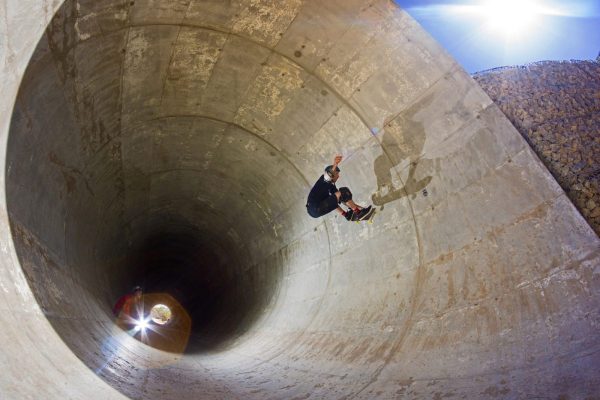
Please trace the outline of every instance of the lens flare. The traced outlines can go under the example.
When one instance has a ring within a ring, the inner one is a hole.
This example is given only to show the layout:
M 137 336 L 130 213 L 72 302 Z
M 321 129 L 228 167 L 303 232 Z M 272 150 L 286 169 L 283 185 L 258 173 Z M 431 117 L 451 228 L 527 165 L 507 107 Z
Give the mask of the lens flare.
M 574 16 L 576 12 L 581 14 L 582 10 L 575 10 L 571 8 L 567 10 L 558 8 L 556 4 L 547 0 L 484 0 L 465 2 L 457 1 L 453 4 L 444 4 L 411 8 L 415 12 L 422 15 L 444 15 L 453 17 L 463 21 L 476 21 L 482 28 L 481 34 L 490 34 L 494 36 L 512 40 L 521 40 L 543 24 L 543 18 L 549 16 Z
M 137 330 L 141 330 L 144 331 L 148 328 L 149 324 L 149 321 L 146 319 L 137 319 L 135 325 L 137 329 Z
M 480 13 L 485 20 L 487 26 L 491 31 L 505 35 L 509 37 L 514 37 L 524 33 L 536 23 L 539 17 L 545 13 L 544 9 L 537 1 L 517 0 L 490 0 L 484 1 L 480 8 Z
M 117 325 L 130 336 L 143 343 L 154 348 L 176 354 L 181 354 L 185 351 L 191 332 L 191 318 L 181 304 L 171 295 L 164 293 L 144 293 L 143 297 L 125 311 L 121 311 L 117 317 Z

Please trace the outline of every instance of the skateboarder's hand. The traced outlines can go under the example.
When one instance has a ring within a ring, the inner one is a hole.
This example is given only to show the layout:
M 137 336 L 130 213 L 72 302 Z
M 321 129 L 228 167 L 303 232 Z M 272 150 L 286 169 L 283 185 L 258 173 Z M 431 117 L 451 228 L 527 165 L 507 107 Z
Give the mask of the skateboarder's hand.
M 342 156 L 340 155 L 336 155 L 334 160 L 334 164 L 335 166 L 339 165 L 339 164 L 342 160 Z

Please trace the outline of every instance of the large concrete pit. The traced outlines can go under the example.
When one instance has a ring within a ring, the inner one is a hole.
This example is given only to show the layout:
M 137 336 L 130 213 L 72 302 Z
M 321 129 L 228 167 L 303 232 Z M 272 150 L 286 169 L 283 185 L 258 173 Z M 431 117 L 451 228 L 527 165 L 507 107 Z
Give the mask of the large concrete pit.
M 597 399 L 600 388 L 600 241 L 513 127 L 480 88 L 407 14 L 388 1 L 219 1 L 87 0 L 83 1 L 11 0 L 2 3 L 2 131 L 4 167 L 0 284 L 1 359 L 0 392 L 2 398 L 288 399 L 507 398 Z M 194 322 L 189 346 L 183 355 L 159 351 L 136 341 L 116 326 L 109 309 L 119 295 L 140 282 L 148 292 L 172 294 L 185 308 Z M 340 184 L 351 187 L 358 203 L 375 202 L 380 208 L 373 224 L 350 224 L 334 214 L 315 220 L 306 215 L 305 200 L 310 188 L 337 151 L 345 155 Z

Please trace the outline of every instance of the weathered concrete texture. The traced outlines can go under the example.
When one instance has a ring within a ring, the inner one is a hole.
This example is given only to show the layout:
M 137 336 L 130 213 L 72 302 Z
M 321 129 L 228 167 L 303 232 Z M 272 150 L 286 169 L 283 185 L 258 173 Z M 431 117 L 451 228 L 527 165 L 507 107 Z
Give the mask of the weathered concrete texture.
M 474 74 L 474 78 L 507 116 L 529 143 L 594 230 L 600 236 L 600 152 L 600 63 L 596 61 L 574 61 L 572 62 L 541 62 L 522 67 L 506 67 Z
M 528 398 L 593 399 L 600 391 L 600 242 L 537 157 L 491 99 L 407 14 L 388 1 L 150 0 L 8 1 L 2 2 L 2 99 L 0 108 L 3 167 L 0 288 L 1 398 L 267 399 Z M 109 311 L 117 296 L 140 282 L 148 292 L 172 295 L 193 319 L 188 349 L 184 354 L 163 353 L 134 339 L 117 327 Z M 313 220 L 305 211 L 306 193 L 336 152 L 345 154 L 340 183 L 351 187 L 358 203 L 374 202 L 380 208 L 373 224 L 350 224 L 336 214 Z

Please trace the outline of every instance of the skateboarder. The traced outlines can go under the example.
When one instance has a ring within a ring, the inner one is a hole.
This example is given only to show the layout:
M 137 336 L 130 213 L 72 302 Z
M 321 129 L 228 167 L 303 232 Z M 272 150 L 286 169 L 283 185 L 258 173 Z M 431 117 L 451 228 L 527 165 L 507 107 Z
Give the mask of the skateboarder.
M 309 215 L 314 218 L 322 216 L 334 210 L 336 210 L 349 221 L 354 221 L 361 220 L 369 214 L 371 206 L 364 208 L 354 203 L 352 199 L 352 194 L 348 187 L 343 187 L 338 190 L 335 184 L 339 177 L 340 170 L 338 166 L 342 159 L 342 155 L 337 155 L 334 160 L 333 164 L 326 167 L 324 172 L 313 186 L 308 196 L 306 207 Z M 344 210 L 339 204 L 344 203 L 350 210 Z

